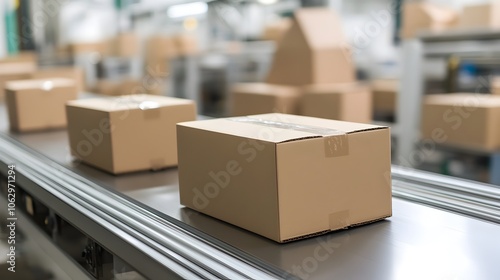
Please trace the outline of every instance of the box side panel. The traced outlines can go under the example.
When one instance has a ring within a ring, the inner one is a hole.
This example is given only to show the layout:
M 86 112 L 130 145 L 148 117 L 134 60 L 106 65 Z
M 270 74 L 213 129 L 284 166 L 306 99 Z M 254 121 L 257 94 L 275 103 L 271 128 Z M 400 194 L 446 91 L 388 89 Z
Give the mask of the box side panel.
M 18 128 L 22 131 L 27 131 L 47 129 L 60 128 L 66 127 L 66 123 L 65 103 L 76 98 L 76 87 L 62 87 L 53 89 L 49 92 L 45 92 L 37 89 L 27 90 L 22 90 L 15 93 L 17 102 L 19 124 Z
M 16 93 L 12 91 L 6 90 L 5 93 L 5 99 L 7 107 L 10 126 L 11 130 L 19 130 L 19 123 L 17 102 Z
M 339 46 L 338 48 L 315 50 L 313 53 L 313 83 L 352 83 L 356 81 L 355 70 L 352 60 L 350 47 L 346 45 L 347 46 Z
M 353 92 L 349 93 L 343 95 L 344 100 L 342 108 L 342 118 L 341 120 L 345 121 L 363 123 L 371 123 L 372 119 L 372 96 L 370 91 L 366 89 L 357 92 Z
M 303 97 L 301 109 L 301 114 L 307 116 L 329 119 L 340 120 L 341 118 L 341 109 L 342 99 L 341 94 L 312 94 L 304 94 Z
M 182 105 L 165 107 L 143 111 L 135 109 L 115 112 L 111 112 L 112 136 L 111 134 L 112 141 L 114 173 L 121 173 L 145 170 L 156 170 L 177 165 L 177 149 L 176 126 L 177 122 L 192 121 L 196 119 L 196 112 L 194 103 Z
M 276 111 L 278 105 L 276 97 L 271 95 L 256 94 L 248 93 L 234 93 L 233 95 L 232 116 L 245 116 L 249 115 L 258 114 L 271 113 Z
M 300 96 L 298 95 L 291 95 L 287 96 L 277 96 L 276 98 L 276 102 L 277 104 L 273 112 L 275 112 L 287 114 L 295 114 L 295 115 L 299 113 L 299 104 Z
M 486 121 L 488 117 L 486 108 L 477 108 L 464 106 L 463 104 L 458 104 L 454 106 L 434 104 L 427 104 L 423 106 L 422 123 L 422 138 L 429 139 L 439 144 L 462 146 L 467 148 L 488 149 L 495 148 L 488 144 L 487 137 L 487 126 Z
M 279 211 L 280 215 L 281 240 L 285 240 L 322 232 L 344 228 L 353 225 L 387 217 L 392 214 L 390 168 L 390 133 L 388 129 L 355 133 L 347 135 L 348 147 L 348 154 L 343 156 L 331 156 L 325 152 L 325 138 L 310 139 L 301 141 L 284 143 L 277 146 Z
M 243 228 L 279 242 L 278 213 L 276 179 L 275 144 L 257 141 L 178 125 L 179 183 L 181 204 L 193 209 Z
M 394 114 L 396 112 L 397 92 L 395 91 L 373 91 L 373 110 L 378 113 L 390 114 Z
M 77 158 L 88 164 L 99 168 L 109 172 L 113 172 L 112 153 L 109 124 L 109 113 L 79 107 L 67 106 L 66 108 L 68 127 L 68 132 L 70 144 L 71 154 Z

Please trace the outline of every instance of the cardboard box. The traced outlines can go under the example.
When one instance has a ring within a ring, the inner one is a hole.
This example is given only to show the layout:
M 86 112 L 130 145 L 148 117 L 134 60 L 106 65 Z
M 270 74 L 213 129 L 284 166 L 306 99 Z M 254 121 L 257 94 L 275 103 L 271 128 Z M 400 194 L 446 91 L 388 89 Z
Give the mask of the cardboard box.
M 286 242 L 380 220 L 391 216 L 391 190 L 390 129 L 386 127 L 282 114 L 267 114 L 251 116 L 182 123 L 177 125 L 178 141 L 180 201 L 183 205 L 279 242 Z
M 147 39 L 146 48 L 146 69 L 149 75 L 155 76 L 161 73 L 168 73 L 170 69 L 169 66 L 169 60 L 174 57 L 178 55 L 178 50 L 175 41 L 173 37 L 162 35 L 156 35 Z
M 110 50 L 109 48 L 108 54 L 112 56 L 126 57 L 130 57 L 139 55 L 139 51 L 140 45 L 138 36 L 134 33 L 122 33 L 111 39 L 109 44 Z
M 70 100 L 77 99 L 77 90 L 75 82 L 69 79 L 56 78 L 52 79 L 24 80 L 6 82 L 6 100 L 11 130 L 22 132 L 50 129 L 62 128 L 66 127 L 65 103 Z
M 303 93 L 301 101 L 300 112 L 302 115 L 336 120 L 365 123 L 371 123 L 372 119 L 372 95 L 368 86 L 357 83 L 349 84 L 320 84 L 307 86 L 303 88 Z
M 279 42 L 285 33 L 288 31 L 292 24 L 292 21 L 288 18 L 284 18 L 270 23 L 265 26 L 263 34 L 263 39 L 266 40 L 271 40 L 277 42 Z
M 306 85 L 320 83 L 346 83 L 355 82 L 355 66 L 353 63 L 351 55 L 351 48 L 346 39 L 343 32 L 339 17 L 335 14 L 333 10 L 324 8 L 310 8 L 297 10 L 290 29 L 286 32 L 278 44 L 267 80 L 267 82 L 272 84 L 295 85 Z
M 493 95 L 500 95 L 500 77 L 495 77 L 491 80 L 490 85 L 490 90 Z
M 459 27 L 464 28 L 500 28 L 500 2 L 491 2 L 493 3 L 488 3 L 473 5 L 464 6 L 462 14 L 459 21 Z
M 500 97 L 491 95 L 477 94 L 444 94 L 427 96 L 424 100 L 421 129 L 423 138 L 432 140 L 434 143 L 488 151 L 497 151 L 500 147 Z
M 130 95 L 121 97 L 86 99 L 72 101 L 67 103 L 68 130 L 71 150 L 72 155 L 88 164 L 114 174 L 118 174 L 144 170 L 156 170 L 177 165 L 176 122 L 196 120 L 196 111 L 195 104 L 190 100 L 148 95 Z
M 177 50 L 177 55 L 182 56 L 186 56 L 193 55 L 197 54 L 199 50 L 198 47 L 198 43 L 197 39 L 193 35 L 185 34 L 180 34 L 173 37 L 174 42 Z
M 398 99 L 399 89 L 399 81 L 397 80 L 385 79 L 387 80 L 376 80 L 372 81 L 371 88 L 373 96 L 373 111 L 378 114 L 389 115 L 395 115 L 396 113 Z
M 439 32 L 448 29 L 457 25 L 459 20 L 459 14 L 453 9 L 425 2 L 407 2 L 403 8 L 403 17 L 402 22 L 401 37 L 406 39 L 415 38 L 420 31 L 428 31 Z
M 231 89 L 232 107 L 231 111 L 233 116 L 239 116 L 277 112 L 282 113 L 297 114 L 300 98 L 300 92 L 298 87 L 267 84 L 263 83 L 240 83 L 234 85 Z
M 145 89 L 142 85 L 141 81 L 134 79 L 127 79 L 118 81 L 103 79 L 97 82 L 96 91 L 97 93 L 105 95 L 114 96 L 126 95 L 139 94 L 145 93 Z
M 0 63 L 0 101 L 4 99 L 5 95 L 5 83 L 9 81 L 22 80 L 31 78 L 32 73 L 36 71 L 37 65 L 35 62 L 12 62 L 10 63 Z
M 33 73 L 32 76 L 33 79 L 59 78 L 66 78 L 75 80 L 76 85 L 79 92 L 83 91 L 85 87 L 85 78 L 84 73 L 82 69 L 77 67 L 54 67 L 50 68 L 41 69 Z
M 36 64 L 37 62 L 38 57 L 36 52 L 32 51 L 22 51 L 18 53 L 18 54 L 0 58 L 0 63 L 7 63 L 26 62 L 30 62 Z

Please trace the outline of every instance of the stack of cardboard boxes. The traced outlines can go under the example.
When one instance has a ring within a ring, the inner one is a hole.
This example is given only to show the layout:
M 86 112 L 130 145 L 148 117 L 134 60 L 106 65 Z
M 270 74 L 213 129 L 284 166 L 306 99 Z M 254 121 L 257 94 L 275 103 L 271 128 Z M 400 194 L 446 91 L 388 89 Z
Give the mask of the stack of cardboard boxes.
M 267 80 L 268 85 L 257 84 L 235 85 L 232 90 L 232 115 L 264 113 L 277 112 L 312 116 L 330 117 L 348 121 L 371 122 L 371 95 L 368 88 L 356 82 L 355 67 L 351 57 L 351 49 L 343 33 L 339 18 L 331 9 L 314 8 L 297 10 L 291 26 L 279 42 Z M 312 104 L 323 104 L 317 107 Z M 289 105 L 283 107 L 284 102 Z

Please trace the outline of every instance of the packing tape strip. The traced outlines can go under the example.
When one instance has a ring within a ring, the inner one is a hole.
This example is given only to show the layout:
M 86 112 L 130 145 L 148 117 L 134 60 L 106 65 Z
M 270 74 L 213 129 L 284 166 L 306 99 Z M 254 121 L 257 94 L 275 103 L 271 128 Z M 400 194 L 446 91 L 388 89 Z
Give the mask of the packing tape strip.
M 283 129 L 293 130 L 315 134 L 323 137 L 325 146 L 325 157 L 334 157 L 345 156 L 349 154 L 348 135 L 344 132 L 339 130 L 319 127 L 307 125 L 302 125 L 298 124 L 275 121 L 256 118 L 248 117 L 238 117 L 234 118 L 228 118 L 228 120 L 237 122 L 248 123 L 265 126 Z
M 348 210 L 343 210 L 345 211 L 340 211 L 332 213 L 329 216 L 329 224 L 330 230 L 335 230 L 347 228 L 350 224 L 350 211 Z
M 161 107 L 159 103 L 155 101 L 147 100 L 137 100 L 127 97 L 120 97 L 116 99 L 118 103 L 128 105 L 132 105 L 137 106 L 140 110 L 144 112 L 144 117 L 147 119 L 154 119 L 159 118 L 161 114 L 159 109 Z M 111 98 L 114 99 L 116 98 Z

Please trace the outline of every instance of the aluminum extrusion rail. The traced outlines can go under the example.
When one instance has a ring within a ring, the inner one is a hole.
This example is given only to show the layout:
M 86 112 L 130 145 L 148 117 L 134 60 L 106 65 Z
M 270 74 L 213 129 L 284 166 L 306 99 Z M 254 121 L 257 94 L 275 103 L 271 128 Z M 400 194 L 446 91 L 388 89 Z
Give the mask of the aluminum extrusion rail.
M 392 166 L 393 196 L 439 208 L 497 223 L 500 223 L 500 188 L 496 186 L 447 176 L 440 175 L 428 172 L 411 169 L 407 169 L 399 166 Z
M 106 245 L 111 252 L 115 253 L 134 267 L 145 276 L 151 279 L 169 279 L 173 277 L 187 279 L 295 279 L 296 277 L 286 272 L 253 259 L 234 248 L 224 248 L 196 235 L 174 221 L 158 217 L 153 213 L 71 171 L 29 148 L 0 134 L 0 159 L 5 165 L 0 165 L 0 172 L 6 173 L 6 165 L 15 163 L 18 176 L 22 175 L 18 182 L 23 182 L 28 192 L 44 198 L 49 205 L 63 217 L 67 218 L 79 228 L 89 233 L 96 241 Z M 128 250 L 136 250 L 133 254 Z

